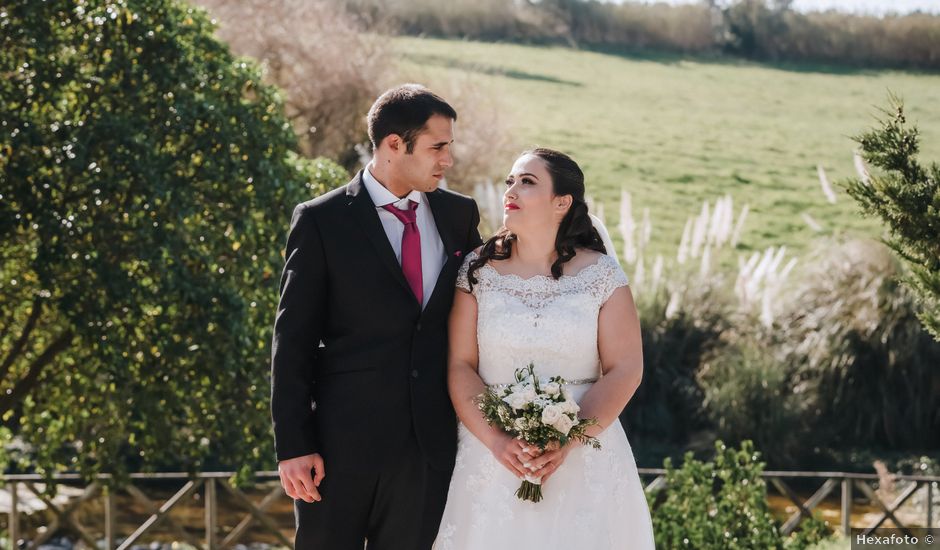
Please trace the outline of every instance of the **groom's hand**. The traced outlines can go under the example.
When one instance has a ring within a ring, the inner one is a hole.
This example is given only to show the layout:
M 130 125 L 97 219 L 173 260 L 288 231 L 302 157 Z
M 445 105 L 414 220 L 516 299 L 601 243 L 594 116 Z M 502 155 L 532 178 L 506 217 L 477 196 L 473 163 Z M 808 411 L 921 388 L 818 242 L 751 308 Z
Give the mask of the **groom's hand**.
M 315 501 L 320 502 L 322 498 L 317 488 L 325 477 L 325 471 L 324 462 L 320 454 L 312 454 L 294 458 L 278 462 L 278 468 L 281 484 L 287 495 L 294 499 L 300 499 L 310 503 Z M 316 472 L 314 476 L 310 476 L 312 471 Z

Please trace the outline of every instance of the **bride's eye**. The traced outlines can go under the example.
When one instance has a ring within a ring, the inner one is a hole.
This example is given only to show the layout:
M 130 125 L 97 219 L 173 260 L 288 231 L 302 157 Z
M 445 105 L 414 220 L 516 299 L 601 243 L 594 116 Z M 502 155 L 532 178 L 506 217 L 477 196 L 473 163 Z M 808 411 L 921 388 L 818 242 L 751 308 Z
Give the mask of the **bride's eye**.
M 534 181 L 529 178 L 523 178 L 522 181 L 525 184 L 534 184 Z
M 514 183 L 513 180 L 511 178 L 507 178 L 504 183 L 508 186 L 514 185 L 512 184 Z

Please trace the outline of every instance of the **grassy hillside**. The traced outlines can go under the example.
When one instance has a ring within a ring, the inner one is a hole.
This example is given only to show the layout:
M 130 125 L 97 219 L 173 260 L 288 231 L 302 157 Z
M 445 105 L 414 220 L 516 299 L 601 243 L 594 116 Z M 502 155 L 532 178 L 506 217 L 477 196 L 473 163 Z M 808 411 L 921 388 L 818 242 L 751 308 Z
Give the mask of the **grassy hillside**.
M 649 206 L 653 225 L 652 251 L 674 254 L 687 217 L 698 214 L 702 203 L 728 193 L 734 198 L 736 216 L 744 202 L 751 206 L 740 248 L 744 251 L 785 244 L 797 253 L 805 250 L 815 236 L 845 233 L 879 236 L 882 230 L 875 220 L 861 218 L 853 201 L 837 188 L 837 203 L 829 204 L 821 189 L 816 166 L 822 164 L 833 183 L 856 175 L 851 154 L 855 144 L 848 138 L 870 125 L 877 106 L 885 106 L 889 89 L 904 98 L 910 120 L 916 121 L 922 132 L 922 159 L 940 161 L 940 76 L 889 71 L 829 70 L 825 67 L 783 66 L 662 56 L 625 56 L 558 48 L 397 37 L 393 43 L 403 73 L 438 90 L 444 79 L 463 81 L 501 99 L 520 148 L 536 144 L 558 148 L 572 154 L 586 171 L 589 194 L 606 203 L 607 222 L 615 234 L 621 187 L 632 192 L 636 218 Z M 814 231 L 803 219 L 804 212 L 820 223 L 822 231 Z M 514 152 L 496 151 L 511 160 Z

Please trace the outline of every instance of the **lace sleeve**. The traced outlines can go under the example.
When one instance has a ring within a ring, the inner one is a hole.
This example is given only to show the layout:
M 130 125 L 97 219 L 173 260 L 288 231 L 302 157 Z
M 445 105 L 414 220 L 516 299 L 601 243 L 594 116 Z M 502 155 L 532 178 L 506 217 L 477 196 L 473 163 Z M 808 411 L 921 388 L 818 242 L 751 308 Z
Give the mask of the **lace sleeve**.
M 468 278 L 469 263 L 478 256 L 475 252 L 470 252 L 465 258 L 458 271 L 456 283 L 456 287 L 467 292 L 471 292 L 471 290 Z
M 616 259 L 607 255 L 603 255 L 598 261 L 597 278 L 593 281 L 592 288 L 595 297 L 599 300 L 599 304 L 602 306 L 618 288 L 629 285 L 629 278 L 623 270 Z

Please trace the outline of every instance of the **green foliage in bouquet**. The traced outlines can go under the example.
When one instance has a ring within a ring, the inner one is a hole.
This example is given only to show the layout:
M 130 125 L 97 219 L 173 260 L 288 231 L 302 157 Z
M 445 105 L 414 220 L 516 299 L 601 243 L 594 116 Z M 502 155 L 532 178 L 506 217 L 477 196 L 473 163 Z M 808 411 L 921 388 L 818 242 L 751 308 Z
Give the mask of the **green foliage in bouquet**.
M 750 441 L 743 442 L 739 450 L 730 449 L 719 440 L 716 444 L 716 456 L 712 462 L 703 462 L 693 459 L 692 453 L 687 453 L 682 466 L 676 469 L 669 458 L 665 460 L 666 478 L 665 498 L 659 506 L 652 506 L 655 538 L 658 546 L 664 548 L 686 548 L 700 550 L 801 550 L 818 542 L 828 536 L 828 526 L 817 518 L 804 520 L 800 530 L 788 537 L 781 534 L 767 502 L 766 485 L 761 476 L 764 466 Z
M 214 27 L 204 12 L 172 0 L 51 0 L 39 2 L 5 2 L 0 14 L 0 180 L 0 417 L 21 450 L 17 469 L 49 474 L 66 469 L 84 474 L 149 469 L 255 468 L 273 465 L 268 408 L 268 371 L 270 332 L 287 226 L 293 205 L 346 181 L 345 170 L 328 161 L 298 159 L 295 140 L 277 90 L 262 83 L 261 72 L 251 60 L 235 58 L 213 35 Z

